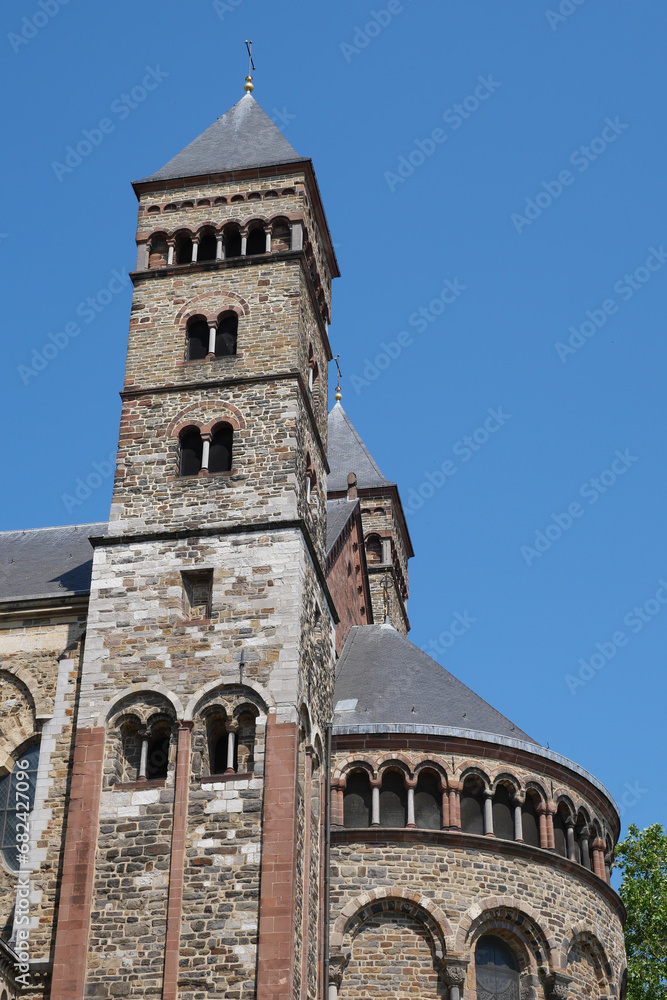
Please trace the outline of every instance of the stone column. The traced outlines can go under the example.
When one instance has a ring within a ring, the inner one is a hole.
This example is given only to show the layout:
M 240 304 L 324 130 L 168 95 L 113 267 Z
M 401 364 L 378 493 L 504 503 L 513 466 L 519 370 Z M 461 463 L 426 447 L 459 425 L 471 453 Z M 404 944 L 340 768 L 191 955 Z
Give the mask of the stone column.
M 459 961 L 454 961 L 445 959 L 443 962 L 443 977 L 450 991 L 450 1000 L 462 1000 L 464 988 L 467 976 L 467 963 Z
M 416 828 L 414 798 L 417 782 L 417 778 L 405 778 L 405 784 L 407 788 L 407 828 Z
M 215 347 L 216 343 L 217 329 L 215 325 L 209 324 L 209 338 L 208 357 L 215 357 Z
M 198 247 L 199 245 L 198 240 L 193 239 L 192 248 L 192 257 L 191 259 L 192 263 L 197 262 L 198 256 Z
M 149 742 L 147 733 L 141 733 L 141 747 L 138 780 L 147 780 L 147 775 L 148 751 Z
M 555 850 L 555 843 L 553 823 L 553 810 L 543 802 L 539 802 L 537 807 L 537 811 L 539 818 L 540 842 L 540 848 L 548 850 Z
M 328 991 L 328 1000 L 338 1000 L 339 993 L 344 969 L 346 962 L 345 956 L 338 955 L 330 957 L 329 964 Z
M 236 737 L 238 729 L 237 725 L 232 723 L 228 726 L 227 737 L 227 757 L 225 774 L 235 773 L 234 759 L 235 753 Z
M 370 782 L 372 793 L 372 811 L 371 826 L 380 826 L 380 796 L 381 778 L 371 777 Z
M 205 432 L 202 436 L 203 447 L 202 452 L 202 461 L 201 472 L 207 472 L 208 470 L 210 451 L 211 435 Z
M 441 828 L 446 829 L 450 827 L 450 804 L 448 790 L 446 783 L 441 781 L 439 785 L 439 790 L 441 794 L 441 805 L 442 813 Z
M 340 779 L 332 779 L 330 788 L 331 800 L 331 822 L 332 826 L 344 826 L 344 800 L 345 778 Z
M 241 256 L 247 255 L 247 234 L 243 234 L 241 238 Z
M 581 830 L 580 837 L 580 844 L 581 864 L 586 868 L 590 870 L 591 868 L 591 860 L 589 843 L 590 839 L 590 833 L 587 827 L 585 827 Z
M 493 826 L 493 792 L 489 789 L 485 789 L 484 794 L 484 836 L 495 837 Z
M 224 233 L 216 233 L 216 260 L 221 260 L 225 258 L 224 245 Z
M 601 839 L 597 838 L 592 842 L 593 864 L 593 871 L 601 880 L 606 881 L 606 875 L 604 861 L 605 844 Z
M 513 798 L 514 810 L 514 838 L 516 842 L 524 842 L 523 833 L 522 809 L 525 802 L 525 793 L 515 793 Z
M 566 826 L 567 845 L 568 859 L 577 862 L 577 854 L 574 829 L 574 821 L 570 818 L 567 819 Z
M 462 788 L 461 783 L 453 780 L 449 782 L 449 800 L 450 828 L 460 831 L 461 827 L 460 800 L 460 795 Z
M 271 228 L 267 227 L 265 231 L 265 252 L 270 253 L 271 251 Z
M 555 839 L 554 822 L 553 822 L 556 809 L 552 806 L 550 806 L 547 811 L 547 826 L 548 846 L 551 851 L 555 851 Z
M 174 264 L 175 248 L 175 240 L 171 239 L 168 242 L 168 256 L 167 265 L 169 266 Z

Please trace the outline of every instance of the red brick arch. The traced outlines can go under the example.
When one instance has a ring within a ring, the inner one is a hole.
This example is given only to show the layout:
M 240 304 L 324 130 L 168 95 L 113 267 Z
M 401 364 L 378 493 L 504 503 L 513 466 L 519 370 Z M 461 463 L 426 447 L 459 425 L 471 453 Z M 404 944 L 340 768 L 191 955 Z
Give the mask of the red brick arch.
M 168 426 L 166 432 L 167 438 L 177 437 L 187 427 L 193 426 L 198 428 L 203 432 L 209 432 L 217 424 L 225 422 L 230 424 L 235 431 L 246 429 L 246 422 L 240 411 L 231 404 L 222 402 L 217 403 L 211 402 L 194 403 L 180 411 L 172 420 Z M 215 406 L 215 416 L 207 418 L 206 411 L 211 411 Z
M 249 317 L 251 310 L 248 301 L 242 297 L 227 291 L 210 291 L 194 297 L 182 306 L 175 317 L 175 324 L 180 327 L 185 325 L 188 320 L 197 315 L 203 315 L 215 322 L 220 314 L 225 311 L 236 311 L 240 316 Z

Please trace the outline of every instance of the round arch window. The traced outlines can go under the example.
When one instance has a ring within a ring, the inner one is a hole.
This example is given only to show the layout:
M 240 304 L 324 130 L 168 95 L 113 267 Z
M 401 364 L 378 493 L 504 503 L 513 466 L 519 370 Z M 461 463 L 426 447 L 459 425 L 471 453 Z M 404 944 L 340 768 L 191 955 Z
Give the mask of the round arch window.
M 477 993 L 477 1000 L 520 1000 L 520 979 L 518 963 L 511 949 L 500 939 L 493 936 L 484 936 L 478 942 L 475 954 Z
M 6 864 L 14 871 L 19 870 L 23 853 L 20 849 L 27 841 L 28 822 L 26 817 L 33 807 L 40 747 L 37 743 L 21 754 L 10 773 L 0 779 L 0 848 Z

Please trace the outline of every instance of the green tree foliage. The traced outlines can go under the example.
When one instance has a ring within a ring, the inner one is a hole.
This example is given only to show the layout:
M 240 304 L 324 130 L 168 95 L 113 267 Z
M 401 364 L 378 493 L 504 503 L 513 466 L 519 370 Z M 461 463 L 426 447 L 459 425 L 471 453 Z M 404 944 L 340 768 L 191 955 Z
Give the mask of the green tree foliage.
M 660 825 L 655 824 L 641 832 L 635 825 L 630 826 L 626 840 L 618 844 L 616 851 L 617 866 L 623 874 L 620 895 L 626 907 L 628 916 L 625 932 L 626 945 L 628 956 L 628 1000 L 667 1000 L 667 836 Z

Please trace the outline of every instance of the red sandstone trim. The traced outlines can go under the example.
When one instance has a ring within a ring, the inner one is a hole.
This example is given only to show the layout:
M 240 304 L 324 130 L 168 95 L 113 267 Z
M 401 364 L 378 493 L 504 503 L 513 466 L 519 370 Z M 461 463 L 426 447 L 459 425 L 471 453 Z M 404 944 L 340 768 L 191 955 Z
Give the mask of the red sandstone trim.
M 77 729 L 75 740 L 71 787 L 68 805 L 61 887 L 59 894 L 51 992 L 51 1000 L 83 1000 L 85 985 L 96 850 L 103 771 L 105 728 Z
M 190 754 L 192 722 L 179 722 L 175 787 L 169 887 L 167 910 L 167 920 L 162 1000 L 177 1000 L 180 941 L 180 932 L 182 917 L 185 847 L 187 824 L 188 798 L 190 771 Z
M 312 748 L 307 748 L 305 759 L 304 798 L 304 851 L 302 895 L 301 976 L 301 994 L 302 1000 L 307 1000 L 308 994 L 308 953 L 309 931 L 310 889 L 311 829 L 312 807 L 311 801 L 312 789 Z
M 262 858 L 260 891 L 257 1000 L 292 1000 L 295 958 L 294 932 L 296 884 L 296 817 L 298 754 L 298 734 L 296 725 L 291 723 L 277 723 L 271 714 L 267 720 L 266 737 L 266 761 Z

